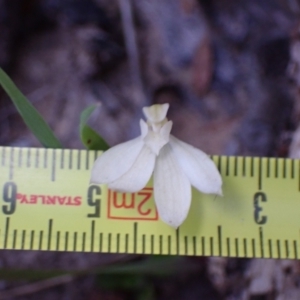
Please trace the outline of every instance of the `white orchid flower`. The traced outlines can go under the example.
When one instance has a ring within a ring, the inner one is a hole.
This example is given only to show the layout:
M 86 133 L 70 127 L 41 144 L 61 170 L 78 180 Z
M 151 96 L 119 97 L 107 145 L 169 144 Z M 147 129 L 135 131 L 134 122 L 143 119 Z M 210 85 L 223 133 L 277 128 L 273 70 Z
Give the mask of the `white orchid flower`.
M 91 179 L 91 183 L 100 184 L 107 184 L 108 188 L 116 191 L 134 193 L 144 188 L 153 174 L 154 198 L 160 218 L 166 223 L 175 228 L 181 225 L 186 218 L 191 204 L 191 186 L 204 193 L 222 195 L 222 179 L 214 163 L 205 153 L 194 147 L 179 140 L 170 134 L 172 126 L 172 121 L 167 121 L 166 115 L 170 104 L 157 104 L 149 107 L 144 107 L 143 111 L 147 121 L 140 120 L 141 135 L 139 137 L 112 147 L 97 158 L 92 169 Z

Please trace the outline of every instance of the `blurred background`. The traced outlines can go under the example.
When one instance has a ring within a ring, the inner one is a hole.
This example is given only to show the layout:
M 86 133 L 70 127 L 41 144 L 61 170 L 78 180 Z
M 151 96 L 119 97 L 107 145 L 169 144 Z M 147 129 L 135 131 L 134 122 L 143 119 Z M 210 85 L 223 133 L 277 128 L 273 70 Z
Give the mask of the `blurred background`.
M 142 107 L 156 103 L 171 103 L 168 118 L 174 121 L 173 135 L 212 154 L 285 157 L 300 157 L 300 132 L 297 128 L 300 117 L 300 4 L 297 0 L 53 0 L 0 0 L 0 66 L 5 70 L 51 126 L 66 148 L 82 148 L 78 133 L 80 111 L 90 104 L 101 103 L 89 122 L 112 146 L 138 135 Z M 245 259 L 135 256 L 121 255 L 17 251 L 0 251 L 0 299 L 95 299 L 111 300 L 138 299 L 267 300 L 300 299 L 300 265 L 298 261 L 255 260 Z M 41 146 L 25 126 L 5 92 L 0 88 L 0 144 L 7 146 Z M 115 269 L 121 264 L 128 269 Z

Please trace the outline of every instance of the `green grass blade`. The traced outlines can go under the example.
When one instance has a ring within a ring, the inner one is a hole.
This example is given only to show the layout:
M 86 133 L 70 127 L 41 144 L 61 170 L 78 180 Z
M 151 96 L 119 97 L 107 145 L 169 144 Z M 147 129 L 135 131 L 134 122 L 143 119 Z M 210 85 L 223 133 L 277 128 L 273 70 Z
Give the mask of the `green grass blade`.
M 36 109 L 32 105 L 16 86 L 6 73 L 0 67 L 0 84 L 11 99 L 16 108 L 23 119 L 25 123 L 31 131 L 44 147 L 51 148 L 62 148 L 61 144 L 52 131 L 48 125 Z
M 87 125 L 87 122 L 90 116 L 97 106 L 98 105 L 91 105 L 82 111 L 80 118 L 80 137 L 82 142 L 87 149 L 92 150 L 101 150 L 105 151 L 105 150 L 109 149 L 109 146 L 103 138 L 94 131 L 91 127 Z

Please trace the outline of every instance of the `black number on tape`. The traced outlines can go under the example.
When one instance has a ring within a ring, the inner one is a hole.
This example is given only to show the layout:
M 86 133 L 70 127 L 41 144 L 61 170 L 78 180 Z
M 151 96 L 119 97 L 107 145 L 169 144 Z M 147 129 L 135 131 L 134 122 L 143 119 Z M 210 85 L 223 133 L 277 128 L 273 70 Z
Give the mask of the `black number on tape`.
M 267 216 L 262 216 L 261 217 L 260 212 L 262 212 L 263 208 L 260 206 L 261 202 L 267 202 L 267 198 L 265 193 L 261 192 L 256 192 L 254 196 L 254 219 L 256 223 L 261 225 L 266 223 L 267 221 Z
M 7 215 L 10 215 L 14 213 L 16 209 L 16 204 L 17 188 L 16 184 L 13 182 L 8 182 L 4 184 L 3 191 L 3 201 L 9 204 L 5 205 L 3 205 L 2 208 L 3 213 Z
M 94 200 L 95 196 L 101 195 L 101 189 L 100 187 L 95 185 L 91 185 L 88 189 L 88 196 L 87 201 L 89 206 L 94 207 L 95 210 L 94 213 L 88 214 L 87 217 L 92 218 L 96 218 L 100 217 L 100 198 L 95 199 Z

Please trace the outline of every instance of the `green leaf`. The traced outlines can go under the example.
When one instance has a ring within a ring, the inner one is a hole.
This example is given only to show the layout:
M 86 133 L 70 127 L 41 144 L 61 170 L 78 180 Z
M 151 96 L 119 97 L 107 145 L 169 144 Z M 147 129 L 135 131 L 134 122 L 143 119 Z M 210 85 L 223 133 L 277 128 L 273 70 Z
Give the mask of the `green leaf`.
M 97 277 L 97 286 L 107 289 L 112 290 L 122 289 L 125 290 L 136 290 L 146 285 L 146 279 L 144 276 L 133 274 L 117 274 L 111 275 L 103 274 L 99 274 Z
M 118 274 L 129 274 L 159 276 L 167 276 L 175 273 L 179 271 L 182 273 L 185 271 L 191 271 L 195 269 L 195 264 L 191 264 L 187 263 L 183 257 L 173 256 L 167 256 L 150 256 L 146 259 L 138 262 L 133 262 L 129 264 L 125 264 L 113 265 L 108 268 L 100 270 L 96 273 L 101 274 L 113 275 Z
M 23 119 L 25 123 L 31 131 L 44 147 L 51 148 L 62 148 L 61 144 L 52 131 L 48 125 L 36 109 L 32 105 L 16 86 L 6 73 L 0 67 L 0 83 L 5 91 L 11 99 L 16 108 Z
M 87 125 L 87 122 L 90 116 L 95 109 L 98 105 L 91 105 L 82 111 L 80 118 L 80 137 L 82 142 L 88 150 L 101 150 L 105 151 L 105 150 L 109 149 L 109 146 L 103 138 L 94 131 L 91 127 Z

